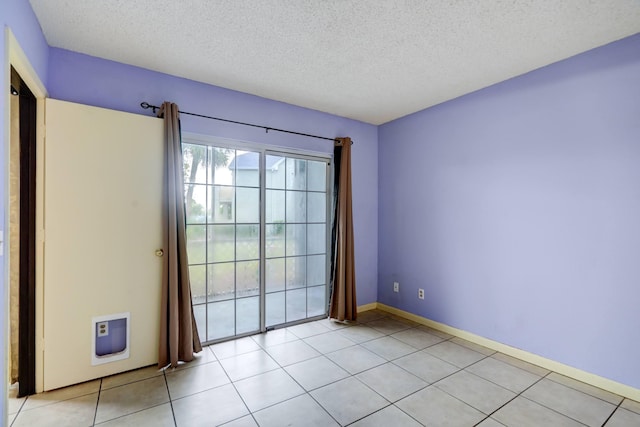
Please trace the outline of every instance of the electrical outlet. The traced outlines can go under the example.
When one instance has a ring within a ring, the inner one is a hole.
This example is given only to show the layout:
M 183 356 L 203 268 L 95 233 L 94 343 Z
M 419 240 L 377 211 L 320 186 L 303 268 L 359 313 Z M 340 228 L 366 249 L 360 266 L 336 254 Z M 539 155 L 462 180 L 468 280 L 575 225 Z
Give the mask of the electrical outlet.
M 397 293 L 398 291 L 399 293 L 399 282 L 394 282 L 393 285 L 393 291 Z
M 424 300 L 424 289 L 418 289 L 418 298 Z
M 103 322 L 97 322 L 98 332 L 97 336 L 100 337 L 108 336 L 109 334 L 109 324 L 108 320 Z

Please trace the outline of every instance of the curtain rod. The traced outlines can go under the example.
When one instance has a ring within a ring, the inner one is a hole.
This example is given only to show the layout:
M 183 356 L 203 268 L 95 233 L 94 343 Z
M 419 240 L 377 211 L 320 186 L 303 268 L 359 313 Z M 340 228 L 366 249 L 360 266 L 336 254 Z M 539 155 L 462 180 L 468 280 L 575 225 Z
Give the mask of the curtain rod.
M 268 133 L 270 130 L 285 133 L 297 135 L 307 137 L 326 140 L 333 141 L 338 141 L 338 138 L 332 138 L 298 132 L 283 129 L 275 128 L 249 123 L 237 121 L 193 113 L 182 111 L 178 111 L 182 114 L 209 119 L 221 121 L 231 123 L 263 129 Z M 143 102 L 139 105 L 144 109 L 152 109 L 154 114 L 161 108 L 150 104 L 146 102 Z

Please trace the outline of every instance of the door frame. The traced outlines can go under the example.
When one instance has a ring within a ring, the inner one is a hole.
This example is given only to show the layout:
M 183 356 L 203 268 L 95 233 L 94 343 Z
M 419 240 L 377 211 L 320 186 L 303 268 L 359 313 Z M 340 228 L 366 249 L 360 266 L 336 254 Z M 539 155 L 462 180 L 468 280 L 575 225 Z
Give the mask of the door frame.
M 18 397 L 30 395 L 35 393 L 35 377 L 36 335 L 35 320 L 36 316 L 35 279 L 36 262 L 35 260 L 36 200 L 36 119 L 37 109 L 35 96 L 15 69 L 11 66 L 11 89 L 18 92 L 15 96 L 19 97 L 18 107 L 20 160 L 19 179 L 19 236 L 12 236 L 12 240 L 19 239 L 19 316 L 18 383 Z
M 32 92 L 36 99 L 36 214 L 35 221 L 36 225 L 35 290 L 35 365 L 32 369 L 35 377 L 35 392 L 43 392 L 43 350 L 44 346 L 43 327 L 43 261 L 44 229 L 43 225 L 44 171 L 44 137 L 45 99 L 48 95 L 46 88 L 10 28 L 6 26 L 5 31 L 7 65 L 6 70 L 5 87 L 9 88 L 11 76 L 11 66 L 15 69 Z M 5 144 L 4 160 L 5 172 L 2 178 L 2 184 L 5 191 L 4 207 L 8 211 L 10 205 L 9 194 L 9 144 Z M 3 280 L 7 287 L 2 298 L 2 305 L 5 315 L 5 321 L 8 321 L 9 253 L 5 250 L 4 263 L 4 275 Z M 10 91 L 7 90 L 3 100 L 5 108 L 4 120 L 4 140 L 9 142 L 10 134 Z M 5 215 L 3 227 L 5 231 L 4 241 L 9 242 L 12 237 L 9 232 L 9 215 Z M 0 379 L 5 382 L 5 387 L 8 382 L 6 376 L 2 375 Z M 8 347 L 6 345 L 3 355 L 6 361 Z

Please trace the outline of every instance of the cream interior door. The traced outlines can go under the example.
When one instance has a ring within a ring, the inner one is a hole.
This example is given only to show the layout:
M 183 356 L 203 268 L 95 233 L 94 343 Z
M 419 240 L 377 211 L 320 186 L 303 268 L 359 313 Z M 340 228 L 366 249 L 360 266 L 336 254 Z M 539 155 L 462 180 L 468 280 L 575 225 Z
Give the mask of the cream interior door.
M 44 288 L 43 329 L 44 343 L 43 370 L 44 389 L 49 390 L 156 363 L 159 331 L 161 275 L 162 265 L 154 251 L 162 247 L 161 210 L 163 147 L 162 120 L 149 117 L 49 99 L 46 103 L 46 131 L 44 187 Z M 130 353 L 128 359 L 92 366 L 93 317 L 130 312 Z

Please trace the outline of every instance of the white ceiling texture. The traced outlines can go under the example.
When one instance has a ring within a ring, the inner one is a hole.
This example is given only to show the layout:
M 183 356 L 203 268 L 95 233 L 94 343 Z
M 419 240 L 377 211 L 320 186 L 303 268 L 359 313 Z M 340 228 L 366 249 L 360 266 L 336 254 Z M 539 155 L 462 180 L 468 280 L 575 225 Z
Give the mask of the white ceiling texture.
M 640 0 L 30 0 L 48 42 L 52 46 L 137 66 L 375 124 L 383 123 L 625 37 L 640 32 Z

